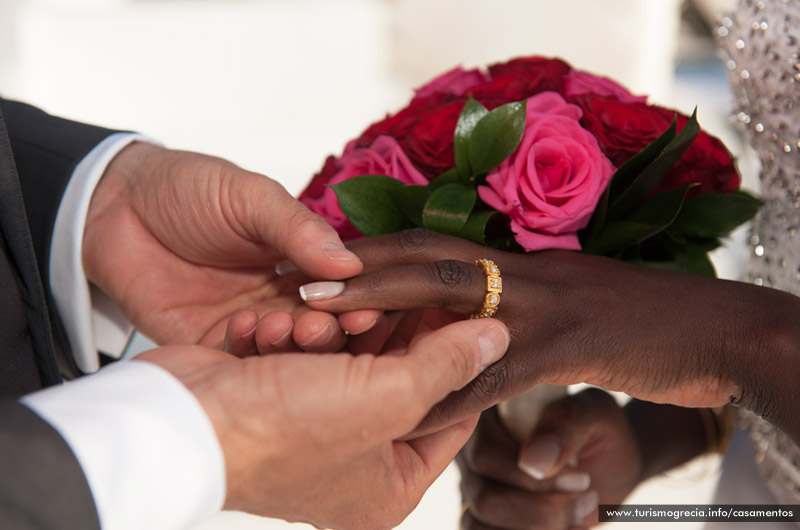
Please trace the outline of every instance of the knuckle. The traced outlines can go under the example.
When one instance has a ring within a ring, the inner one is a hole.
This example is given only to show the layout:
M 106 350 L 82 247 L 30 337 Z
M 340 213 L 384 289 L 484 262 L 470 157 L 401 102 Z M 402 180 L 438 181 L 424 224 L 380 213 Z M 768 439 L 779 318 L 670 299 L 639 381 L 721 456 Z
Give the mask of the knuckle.
M 436 235 L 434 232 L 420 228 L 412 228 L 394 234 L 397 244 L 404 252 L 412 255 L 426 253 L 431 247 Z
M 426 264 L 424 270 L 428 278 L 428 283 L 442 296 L 438 297 L 440 309 L 459 311 L 464 309 L 461 305 L 469 301 L 469 305 L 478 305 L 483 295 L 483 291 L 478 288 L 481 280 L 477 275 L 482 275 L 480 269 L 468 263 L 456 260 L 444 260 Z
M 501 361 L 490 366 L 486 369 L 472 382 L 468 388 L 473 398 L 486 407 L 490 406 L 499 401 L 505 393 L 509 377 L 508 369 L 505 363 Z
M 433 263 L 429 271 L 440 285 L 447 287 L 459 286 L 469 280 L 472 276 L 470 271 L 475 267 L 469 266 L 463 262 L 455 260 L 446 260 Z

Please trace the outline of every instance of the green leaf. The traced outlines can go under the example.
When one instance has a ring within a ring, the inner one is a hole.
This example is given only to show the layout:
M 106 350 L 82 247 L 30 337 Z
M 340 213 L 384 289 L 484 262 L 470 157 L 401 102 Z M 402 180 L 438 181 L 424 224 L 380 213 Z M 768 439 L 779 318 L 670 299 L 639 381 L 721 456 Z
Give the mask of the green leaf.
M 743 191 L 737 191 L 731 194 L 725 194 L 719 193 L 700 195 L 687 199 L 684 207 L 674 226 L 690 236 L 705 238 L 711 238 L 724 237 L 740 225 L 751 219 L 762 205 L 762 201 Z
M 451 183 L 444 185 L 432 192 L 424 206 L 422 213 L 422 225 L 427 229 L 446 234 L 458 235 L 468 219 L 477 200 L 477 192 L 470 186 L 457 183 Z
M 459 117 L 454 134 L 454 150 L 456 170 L 460 179 L 464 181 L 468 180 L 473 176 L 470 168 L 469 159 L 469 140 L 477 123 L 485 116 L 489 113 L 488 109 L 470 96 Z
M 420 227 L 423 226 L 422 215 L 424 206 L 431 194 L 431 190 L 427 186 L 411 185 L 407 185 L 402 187 L 395 187 L 389 190 L 397 206 L 413 224 Z
M 615 173 L 612 178 L 610 186 L 610 197 L 612 201 L 616 201 L 619 197 L 634 181 L 637 176 L 648 166 L 659 157 L 664 150 L 675 137 L 676 133 L 677 119 L 674 119 L 670 127 L 656 139 L 638 153 L 625 162 Z
M 366 236 L 372 236 L 399 231 L 414 226 L 408 218 L 398 206 L 392 196 L 392 191 L 405 186 L 402 182 L 387 176 L 379 175 L 362 175 L 345 180 L 331 187 L 335 192 L 342 211 L 357 229 Z
M 609 219 L 621 219 L 634 209 L 639 202 L 659 184 L 674 165 L 683 155 L 699 133 L 700 129 L 696 119 L 696 110 L 681 131 L 666 147 L 663 152 L 638 175 L 629 186 L 622 191 L 619 197 L 612 201 L 609 211 Z
M 487 239 L 486 234 L 488 223 L 501 214 L 492 211 L 473 212 L 469 217 L 464 225 L 459 232 L 459 237 L 473 241 L 482 245 L 487 245 Z
M 432 191 L 440 187 L 445 184 L 451 183 L 455 183 L 460 182 L 460 179 L 456 169 L 452 168 L 443 173 L 431 181 L 428 185 L 428 189 Z
M 643 265 L 642 254 L 642 250 L 640 245 L 634 245 L 629 247 L 623 252 L 619 258 L 623 261 L 639 265 Z
M 475 126 L 469 139 L 468 152 L 470 167 L 474 176 L 487 173 L 496 167 L 511 155 L 518 147 L 525 129 L 526 113 L 526 101 L 505 104 L 493 110 L 483 117 Z
M 644 203 L 627 219 L 609 221 L 599 236 L 585 245 L 582 250 L 587 253 L 605 255 L 615 255 L 661 232 L 671 225 L 681 210 L 687 192 L 690 186 L 663 193 L 651 198 Z
M 598 237 L 601 233 L 605 224 L 610 193 L 610 186 L 607 186 L 600 198 L 589 222 L 586 228 L 579 233 L 582 247 Z

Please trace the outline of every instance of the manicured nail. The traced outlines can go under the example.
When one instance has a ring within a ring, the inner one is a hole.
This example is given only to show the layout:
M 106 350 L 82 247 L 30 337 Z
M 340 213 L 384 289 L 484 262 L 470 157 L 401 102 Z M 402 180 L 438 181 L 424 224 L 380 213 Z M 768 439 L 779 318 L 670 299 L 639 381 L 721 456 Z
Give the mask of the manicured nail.
M 344 289 L 344 282 L 322 281 L 324 282 L 317 282 L 304 285 L 299 288 L 299 294 L 304 301 L 325 300 L 339 295 Z
M 591 483 L 591 478 L 589 474 L 584 472 L 565 472 L 556 478 L 555 483 L 556 490 L 557 489 L 564 492 L 582 492 L 588 490 Z
M 577 500 L 574 506 L 574 524 L 581 524 L 584 518 L 586 517 L 598 508 L 599 496 L 597 492 L 593 491 L 584 495 Z
M 557 438 L 553 435 L 549 434 L 544 434 L 522 450 L 518 463 L 518 467 L 523 471 L 535 479 L 540 480 L 546 477 L 556 463 L 560 454 L 560 445 Z
M 359 260 L 358 256 L 353 253 L 340 244 L 336 243 L 324 243 L 321 248 L 330 260 Z
M 479 335 L 478 340 L 481 356 L 481 363 L 479 373 L 502 357 L 508 348 L 510 340 L 510 337 L 502 326 L 492 325 L 486 329 Z
M 278 276 L 284 276 L 290 274 L 299 270 L 291 261 L 287 260 L 283 260 L 276 265 L 275 271 Z

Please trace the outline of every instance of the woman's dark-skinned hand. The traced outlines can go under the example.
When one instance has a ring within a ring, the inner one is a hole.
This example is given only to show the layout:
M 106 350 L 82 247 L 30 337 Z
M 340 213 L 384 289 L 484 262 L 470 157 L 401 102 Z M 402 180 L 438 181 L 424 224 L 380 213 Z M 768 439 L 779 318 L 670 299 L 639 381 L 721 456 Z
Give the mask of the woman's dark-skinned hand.
M 620 504 L 638 483 L 642 474 L 642 456 L 635 436 L 622 409 L 610 395 L 598 389 L 589 389 L 547 405 L 535 430 L 522 446 L 506 431 L 494 407 L 483 413 L 477 428 L 457 459 L 462 475 L 461 487 L 465 510 L 462 520 L 463 530 L 559 530 L 588 527 L 597 523 L 597 504 Z
M 464 389 L 448 397 L 422 422 L 421 431 L 456 422 L 540 383 L 569 384 L 584 382 L 653 402 L 698 407 L 716 407 L 732 402 L 762 414 L 800 442 L 800 404 L 792 397 L 800 369 L 800 299 L 783 292 L 747 284 L 653 269 L 605 258 L 560 250 L 521 254 L 497 251 L 460 239 L 421 230 L 408 231 L 355 241 L 348 245 L 364 262 L 364 273 L 341 284 L 328 282 L 329 286 L 305 285 L 306 303 L 316 310 L 336 313 L 360 309 L 399 310 L 433 307 L 466 316 L 480 306 L 485 290 L 485 275 L 473 262 L 481 257 L 495 260 L 503 276 L 503 293 L 497 317 L 511 329 L 512 342 L 508 354 Z

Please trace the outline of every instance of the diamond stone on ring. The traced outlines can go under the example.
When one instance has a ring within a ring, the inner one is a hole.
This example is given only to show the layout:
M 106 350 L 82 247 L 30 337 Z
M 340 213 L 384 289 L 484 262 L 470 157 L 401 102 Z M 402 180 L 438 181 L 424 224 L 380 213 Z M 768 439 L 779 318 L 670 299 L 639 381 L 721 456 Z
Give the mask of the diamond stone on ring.
M 497 311 L 500 301 L 500 295 L 502 292 L 502 280 L 499 269 L 493 261 L 488 259 L 479 259 L 474 262 L 475 265 L 480 267 L 486 276 L 486 293 L 483 303 L 479 309 L 472 313 L 469 317 L 471 319 L 493 317 Z

